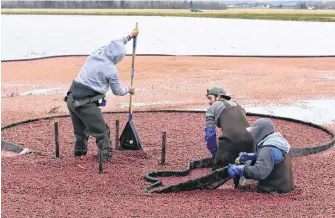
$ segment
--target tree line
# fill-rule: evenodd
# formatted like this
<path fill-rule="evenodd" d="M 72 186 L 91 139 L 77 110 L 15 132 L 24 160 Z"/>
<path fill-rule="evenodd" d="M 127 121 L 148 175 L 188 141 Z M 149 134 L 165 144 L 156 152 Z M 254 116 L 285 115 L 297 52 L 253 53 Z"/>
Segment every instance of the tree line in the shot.
<path fill-rule="evenodd" d="M 127 1 L 121 0 L 123 1 L 1 1 L 1 8 L 29 8 L 62 9 L 188 9 L 197 8 L 210 10 L 214 10 L 227 9 L 226 5 L 221 1 L 171 1 Z"/>

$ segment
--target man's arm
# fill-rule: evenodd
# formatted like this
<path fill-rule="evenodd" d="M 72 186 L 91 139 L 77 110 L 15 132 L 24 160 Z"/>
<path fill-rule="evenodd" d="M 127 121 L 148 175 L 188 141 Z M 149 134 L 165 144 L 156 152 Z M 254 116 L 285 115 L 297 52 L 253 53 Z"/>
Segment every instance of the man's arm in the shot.
<path fill-rule="evenodd" d="M 99 48 L 94 50 L 90 55 L 98 55 L 102 53 L 106 47 L 110 45 L 111 43 L 116 41 L 121 42 L 124 44 L 128 44 L 126 43 L 130 41 L 130 40 L 138 35 L 139 31 L 135 29 L 134 28 L 130 34 L 119 39 L 114 40 L 113 39 L 110 43 Z"/>
<path fill-rule="evenodd" d="M 123 87 L 121 87 L 119 78 L 117 68 L 113 65 L 111 63 L 110 68 L 110 70 L 112 73 L 110 77 L 108 78 L 107 79 L 110 86 L 113 94 L 118 96 L 122 96 L 126 95 L 130 91 L 128 87 L 127 86 Z"/>
<path fill-rule="evenodd" d="M 103 53 L 105 49 L 110 49 L 109 46 L 113 45 L 114 47 L 114 44 L 112 43 L 119 42 L 120 42 L 124 44 L 128 44 L 126 43 L 131 40 L 131 38 L 129 34 L 128 36 L 122 37 L 122 38 L 110 41 L 109 43 L 92 51 L 90 55 L 92 56 L 99 55 L 104 55 L 104 53 Z"/>
<path fill-rule="evenodd" d="M 138 35 L 139 31 L 135 29 L 133 29 L 131 33 L 128 35 L 124 37 L 121 37 L 123 38 L 116 40 L 119 41 L 120 41 L 124 43 L 124 44 L 128 44 L 126 43 L 130 41 L 130 40 Z"/>
<path fill-rule="evenodd" d="M 256 161 L 254 165 L 246 165 L 244 169 L 244 176 L 247 178 L 253 179 L 257 180 L 264 179 L 269 176 L 269 175 L 273 169 L 274 165 L 273 155 L 270 149 L 268 148 L 262 148 L 259 152 Z"/>
<path fill-rule="evenodd" d="M 127 44 L 127 42 L 128 42 L 132 39 L 130 35 L 127 35 L 127 36 L 120 38 L 122 39 L 118 39 L 115 41 L 119 41 L 125 43 L 123 44 Z"/>
<path fill-rule="evenodd" d="M 214 157 L 217 151 L 217 149 L 216 132 L 215 127 L 216 127 L 215 123 L 215 119 L 212 107 L 211 107 L 207 110 L 206 114 L 206 118 L 205 133 L 205 140 L 207 143 L 207 148 Z"/>
<path fill-rule="evenodd" d="M 216 126 L 215 121 L 215 117 L 213 107 L 209 107 L 211 108 L 208 108 L 205 115 L 206 117 L 206 128 L 215 128 Z"/>

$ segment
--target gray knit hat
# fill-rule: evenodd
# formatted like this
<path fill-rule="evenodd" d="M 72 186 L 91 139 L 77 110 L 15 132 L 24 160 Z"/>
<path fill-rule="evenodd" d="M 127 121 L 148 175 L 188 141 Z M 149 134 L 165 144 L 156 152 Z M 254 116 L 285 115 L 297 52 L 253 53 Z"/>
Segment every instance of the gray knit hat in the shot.
<path fill-rule="evenodd" d="M 229 100 L 230 98 L 230 96 L 228 96 L 226 91 L 221 87 L 212 87 L 214 88 L 207 89 L 207 95 L 210 95 L 223 96 Z"/>

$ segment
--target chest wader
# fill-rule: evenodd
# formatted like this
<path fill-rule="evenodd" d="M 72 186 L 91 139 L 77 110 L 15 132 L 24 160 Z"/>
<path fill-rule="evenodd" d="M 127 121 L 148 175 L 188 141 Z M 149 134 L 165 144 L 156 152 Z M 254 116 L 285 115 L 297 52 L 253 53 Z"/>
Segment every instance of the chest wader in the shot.
<path fill-rule="evenodd" d="M 257 187 L 258 191 L 268 193 L 286 193 L 292 191 L 294 188 L 294 186 L 292 168 L 292 155 L 289 153 L 284 156 L 284 157 L 279 163 L 275 164 L 273 169 L 269 176 L 263 180 L 259 180 L 258 185 Z"/>
<path fill-rule="evenodd" d="M 225 109 L 223 109 L 218 121 L 217 126 L 222 129 L 223 132 L 218 141 L 218 149 L 216 154 L 214 158 L 213 170 L 225 167 L 231 163 L 233 164 L 235 160 L 239 155 L 240 152 L 246 152 L 250 153 L 254 151 L 252 135 L 245 129 L 251 125 L 249 124 L 243 108 L 235 102 L 230 103 L 224 100 L 221 101 L 225 104 Z M 239 183 L 240 178 L 238 175 L 234 180 L 235 187 L 237 187 Z"/>
<path fill-rule="evenodd" d="M 102 148 L 103 154 L 103 159 L 106 160 L 111 156 L 112 152 L 112 146 L 110 138 L 110 129 L 105 121 L 101 110 L 98 106 L 99 104 L 99 100 L 104 98 L 105 96 L 93 90 L 89 87 L 75 81 L 74 80 L 65 98 L 68 107 L 72 122 L 75 137 L 74 156 L 81 156 L 87 154 L 87 142 L 90 135 L 96 138 L 96 143 L 98 148 Z"/>

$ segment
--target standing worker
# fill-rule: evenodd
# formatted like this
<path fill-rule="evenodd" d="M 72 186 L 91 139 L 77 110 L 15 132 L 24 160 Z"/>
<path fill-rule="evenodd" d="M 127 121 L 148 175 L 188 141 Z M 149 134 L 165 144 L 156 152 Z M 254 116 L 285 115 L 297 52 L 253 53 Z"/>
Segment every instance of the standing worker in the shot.
<path fill-rule="evenodd" d="M 112 148 L 110 136 L 110 131 L 109 127 L 104 119 L 103 115 L 99 106 L 105 106 L 106 102 L 105 98 L 105 94 L 109 89 L 110 87 L 114 95 L 123 96 L 128 93 L 133 94 L 135 93 L 135 87 L 121 87 L 119 79 L 118 71 L 115 65 L 123 59 L 126 54 L 126 49 L 125 44 L 138 35 L 139 31 L 135 29 L 129 35 L 118 40 L 112 40 L 109 44 L 97 49 L 90 54 L 78 75 L 73 81 L 65 99 L 71 117 L 75 139 L 74 152 L 75 157 L 81 157 L 87 154 L 87 146 L 88 138 L 90 135 L 96 138 L 97 147 L 102 149 L 103 160 L 106 161 L 112 156 Z"/>

